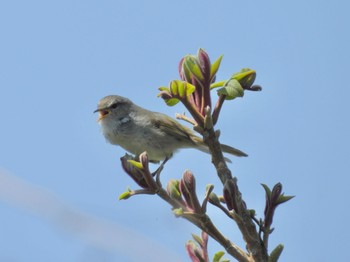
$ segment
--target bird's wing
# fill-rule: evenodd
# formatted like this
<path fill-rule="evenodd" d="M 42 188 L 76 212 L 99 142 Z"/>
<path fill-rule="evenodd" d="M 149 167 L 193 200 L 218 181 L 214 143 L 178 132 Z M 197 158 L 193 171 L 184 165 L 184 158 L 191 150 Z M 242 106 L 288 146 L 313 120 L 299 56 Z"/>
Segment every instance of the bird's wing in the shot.
<path fill-rule="evenodd" d="M 196 138 L 192 130 L 182 125 L 169 117 L 163 117 L 165 116 L 160 117 L 158 116 L 153 119 L 155 119 L 153 123 L 155 127 L 159 128 L 159 130 L 181 142 L 187 142 L 195 144 L 194 138 Z"/>

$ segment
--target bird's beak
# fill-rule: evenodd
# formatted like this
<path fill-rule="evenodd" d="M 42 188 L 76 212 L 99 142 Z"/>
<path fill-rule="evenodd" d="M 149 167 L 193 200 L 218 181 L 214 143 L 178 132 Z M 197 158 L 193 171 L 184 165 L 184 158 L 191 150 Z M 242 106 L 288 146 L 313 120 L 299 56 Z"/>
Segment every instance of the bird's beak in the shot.
<path fill-rule="evenodd" d="M 99 112 L 99 116 L 97 120 L 98 122 L 108 115 L 110 112 L 108 109 L 104 108 L 99 108 L 101 109 L 96 109 L 93 113 Z"/>

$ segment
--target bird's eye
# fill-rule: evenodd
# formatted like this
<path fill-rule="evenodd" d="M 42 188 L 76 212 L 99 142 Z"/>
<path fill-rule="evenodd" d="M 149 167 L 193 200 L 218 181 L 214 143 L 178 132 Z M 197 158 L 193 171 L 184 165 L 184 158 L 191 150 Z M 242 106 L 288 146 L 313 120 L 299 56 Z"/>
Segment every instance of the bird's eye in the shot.
<path fill-rule="evenodd" d="M 110 106 L 113 110 L 114 109 L 118 107 L 118 103 L 115 103 Z"/>

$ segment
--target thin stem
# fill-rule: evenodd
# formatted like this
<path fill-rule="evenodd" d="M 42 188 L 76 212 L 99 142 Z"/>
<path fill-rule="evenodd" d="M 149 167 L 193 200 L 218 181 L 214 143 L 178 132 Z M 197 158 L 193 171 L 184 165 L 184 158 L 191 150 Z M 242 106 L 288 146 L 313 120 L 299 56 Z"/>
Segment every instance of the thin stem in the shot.
<path fill-rule="evenodd" d="M 202 126 L 203 126 L 204 122 L 204 118 L 193 105 L 191 102 L 186 99 L 181 101 L 183 102 L 183 103 L 187 109 L 193 117 L 197 124 L 197 125 Z"/>
<path fill-rule="evenodd" d="M 211 109 L 211 101 L 210 86 L 209 77 L 207 80 L 206 78 L 203 86 L 203 105 L 202 103 L 203 110 L 205 110 L 205 108 L 209 106 Z M 206 111 L 203 111 L 202 115 L 204 112 Z"/>
<path fill-rule="evenodd" d="M 186 114 L 180 114 L 178 113 L 175 115 L 177 119 L 186 121 L 187 122 L 193 125 L 196 125 L 197 124 L 193 119 L 189 118 L 186 116 L 184 115 Z"/>
<path fill-rule="evenodd" d="M 264 228 L 263 231 L 263 242 L 266 250 L 268 250 L 268 241 L 270 233 L 271 233 L 270 228 Z"/>
<path fill-rule="evenodd" d="M 213 121 L 214 126 L 217 123 L 221 109 L 223 104 L 225 100 L 225 95 L 220 95 L 217 102 L 212 115 Z"/>

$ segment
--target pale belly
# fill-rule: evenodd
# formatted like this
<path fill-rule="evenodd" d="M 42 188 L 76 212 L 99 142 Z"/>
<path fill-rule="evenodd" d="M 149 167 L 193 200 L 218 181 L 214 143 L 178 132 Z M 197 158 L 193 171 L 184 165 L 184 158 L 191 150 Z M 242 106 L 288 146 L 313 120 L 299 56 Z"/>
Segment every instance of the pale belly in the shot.
<path fill-rule="evenodd" d="M 178 143 L 178 141 L 173 141 L 173 139 L 165 136 L 159 132 L 149 132 L 148 129 L 137 129 L 137 133 L 134 128 L 128 128 L 128 130 L 124 130 L 119 128 L 120 132 L 115 132 L 115 128 L 108 126 L 102 125 L 102 131 L 107 141 L 114 145 L 118 145 L 130 153 L 134 154 L 136 156 L 146 151 L 150 160 L 155 161 L 163 161 L 166 157 L 170 157 L 181 147 Z"/>

